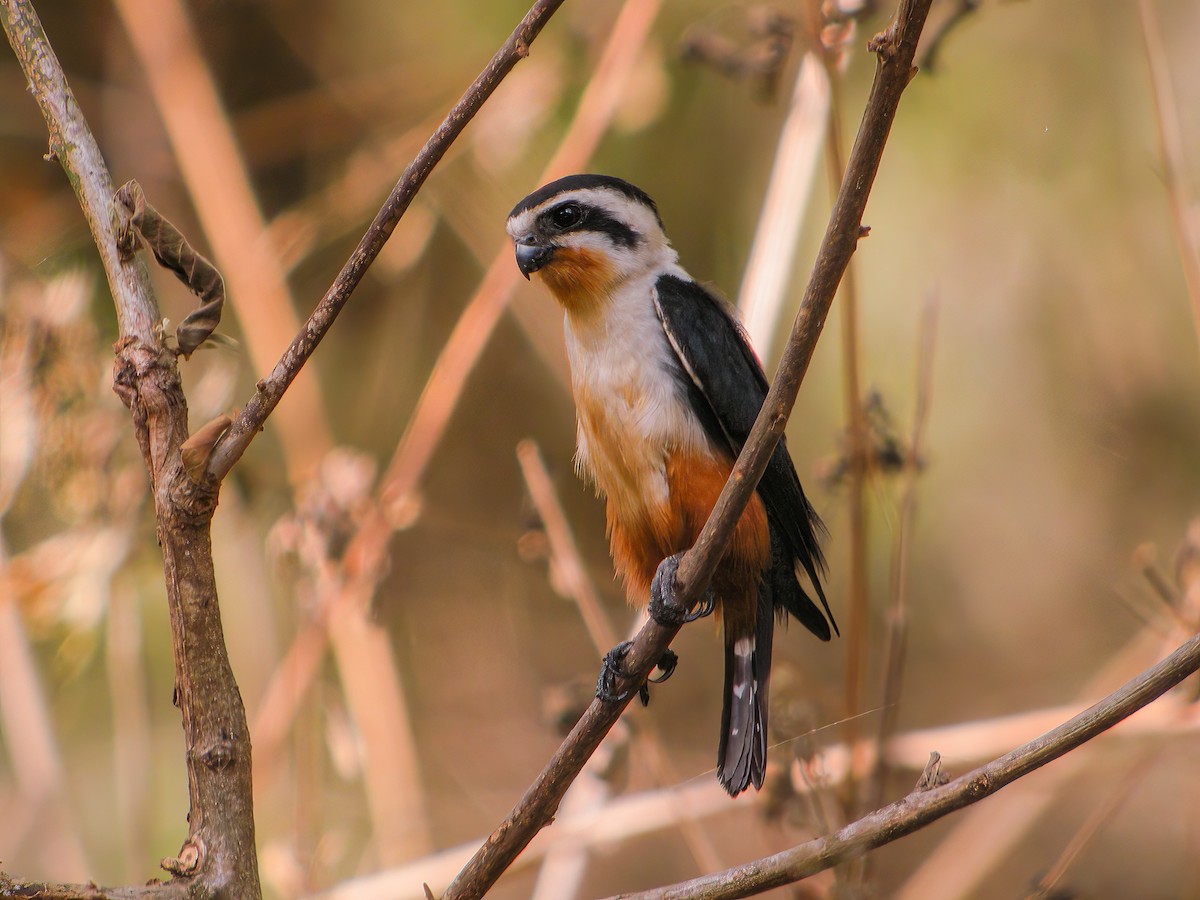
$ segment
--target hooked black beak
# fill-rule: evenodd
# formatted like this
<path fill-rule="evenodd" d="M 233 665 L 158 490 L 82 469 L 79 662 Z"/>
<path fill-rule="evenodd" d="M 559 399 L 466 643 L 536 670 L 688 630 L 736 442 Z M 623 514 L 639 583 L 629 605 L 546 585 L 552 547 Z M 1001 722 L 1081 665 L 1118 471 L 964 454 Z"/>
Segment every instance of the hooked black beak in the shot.
<path fill-rule="evenodd" d="M 528 280 L 531 274 L 546 266 L 553 256 L 555 248 L 553 246 L 536 243 L 533 238 L 522 238 L 516 242 L 515 247 L 516 262 L 520 271 Z"/>

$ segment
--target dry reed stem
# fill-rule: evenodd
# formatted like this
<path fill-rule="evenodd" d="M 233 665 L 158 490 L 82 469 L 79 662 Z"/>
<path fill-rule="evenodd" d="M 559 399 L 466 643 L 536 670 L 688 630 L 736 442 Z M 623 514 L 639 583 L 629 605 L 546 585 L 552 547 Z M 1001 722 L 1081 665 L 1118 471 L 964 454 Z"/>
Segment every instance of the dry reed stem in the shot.
<path fill-rule="evenodd" d="M 253 192 L 251 181 L 207 65 L 201 56 L 188 17 L 179 0 L 119 0 L 116 7 L 141 61 L 198 214 L 229 287 L 229 300 L 241 320 L 254 369 L 262 372 L 270 367 L 279 346 L 285 345 L 300 327 L 286 277 Z M 343 603 L 330 634 L 343 690 L 363 740 L 365 791 L 380 855 L 385 863 L 399 862 L 430 849 L 420 776 L 399 677 L 386 636 L 362 608 Z M 332 446 L 331 426 L 327 422 L 315 372 L 311 371 L 288 388 L 292 399 L 276 413 L 280 446 L 293 490 L 309 479 Z M 355 614 L 365 619 L 357 624 L 348 620 Z"/>
<path fill-rule="evenodd" d="M 66 809 L 66 787 L 59 748 L 19 611 L 13 598 L 0 596 L 0 720 L 4 722 L 3 732 L 11 737 L 7 744 L 22 815 L 14 818 L 26 826 L 14 835 L 16 847 L 22 842 L 36 840 L 41 849 L 43 864 L 63 873 L 61 877 L 83 879 L 90 873 L 91 867 L 78 834 Z"/>
<path fill-rule="evenodd" d="M 787 117 L 781 129 L 773 164 L 737 302 L 743 324 L 765 362 L 768 356 L 793 268 L 799 232 L 806 211 L 825 130 L 830 127 L 829 106 L 830 91 L 829 75 L 813 52 L 805 54 L 799 66 Z"/>
<path fill-rule="evenodd" d="M 1187 178 L 1187 161 L 1176 101 L 1155 6 L 1152 0 L 1140 0 L 1139 8 L 1141 28 L 1151 79 L 1153 104 L 1161 159 L 1167 183 L 1167 196 L 1181 263 L 1190 299 L 1197 336 L 1200 340 L 1200 228 L 1197 224 L 1195 205 L 1196 198 Z"/>
<path fill-rule="evenodd" d="M 142 654 L 142 623 L 135 593 L 127 590 L 113 590 L 108 604 L 106 638 L 106 667 L 112 706 L 117 817 L 124 851 L 123 879 L 132 882 L 145 871 L 143 859 L 148 849 L 149 820 L 151 812 L 151 782 L 146 774 L 153 771 L 153 752 L 151 714 L 147 701 L 149 695 L 147 675 Z"/>
<path fill-rule="evenodd" d="M 189 194 L 217 264 L 227 281 L 229 304 L 238 316 L 254 370 L 265 371 L 300 326 L 284 272 L 255 196 L 248 173 L 211 74 L 199 51 L 187 13 L 179 0 L 116 0 L 115 8 L 143 70 Z M 294 486 L 308 478 L 332 443 L 315 371 L 311 371 L 299 380 L 275 422 L 290 483 Z"/>
<path fill-rule="evenodd" d="M 337 663 L 339 675 L 363 749 L 364 791 L 374 830 L 373 838 L 379 858 L 385 865 L 403 862 L 423 855 L 434 847 L 425 794 L 425 780 L 421 773 L 415 733 L 387 630 L 370 617 L 370 600 L 377 578 L 332 590 L 337 598 L 330 607 L 328 631 Z"/>
<path fill-rule="evenodd" d="M 601 656 L 619 640 L 617 634 L 609 622 L 594 586 L 587 576 L 575 539 L 538 446 L 534 440 L 526 439 L 518 444 L 516 452 L 530 497 L 546 532 L 552 560 L 567 592 L 578 608 L 592 643 Z"/>
<path fill-rule="evenodd" d="M 351 541 L 346 557 L 362 560 L 349 578 L 342 594 L 361 593 L 365 584 L 372 590 L 382 574 L 387 542 L 405 514 L 399 508 L 411 500 L 411 495 L 438 441 L 468 374 L 508 299 L 505 285 L 517 281 L 516 269 L 508 249 L 498 253 L 444 349 L 377 492 L 379 511 L 366 517 Z M 296 639 L 273 676 L 259 713 L 259 721 L 274 724 L 267 735 L 256 735 L 259 752 L 269 759 L 278 752 L 274 743 L 285 735 L 300 698 L 308 691 L 309 681 L 295 681 L 285 688 L 287 669 L 296 677 L 314 677 L 325 637 L 323 627 L 318 633 L 307 627 Z M 658 4 L 627 0 L 591 81 L 623 82 L 646 36 Z M 597 130 L 610 119 L 614 108 L 606 101 L 616 88 L 607 85 L 589 88 L 583 97 L 596 97 L 585 107 L 582 103 L 555 156 L 582 164 L 594 149 Z M 324 599 L 319 617 L 329 617 L 331 608 L 345 601 L 343 596 Z"/>
<path fill-rule="evenodd" d="M 466 306 L 436 362 L 385 475 L 384 504 L 391 509 L 408 507 L 440 442 L 468 378 L 508 303 L 520 277 L 506 241 L 490 263 L 477 291 Z M 625 84 L 644 45 L 660 7 L 660 0 L 626 0 L 618 15 L 595 70 L 584 91 L 574 117 L 555 154 L 542 173 L 539 184 L 584 168 L 608 127 Z"/>
<path fill-rule="evenodd" d="M 1052 890 L 1063 877 L 1082 851 L 1105 823 L 1111 822 L 1116 812 L 1150 770 L 1150 763 L 1161 755 L 1161 747 L 1141 754 L 1138 759 L 1128 766 L 1124 774 L 1078 828 L 1058 858 L 1038 881 L 1032 897 L 1050 897 Z"/>
<path fill-rule="evenodd" d="M 601 808 L 574 815 L 562 815 L 552 830 L 543 832 L 514 863 L 512 872 L 538 863 L 556 848 L 579 845 L 585 847 L 609 845 L 666 829 L 679 827 L 682 821 L 697 820 L 726 812 L 731 808 L 727 796 L 712 779 L 675 788 L 663 789 L 619 797 Z M 479 844 L 471 841 L 405 866 L 347 881 L 302 900 L 425 900 L 423 882 L 438 896 Z"/>
<path fill-rule="evenodd" d="M 323 615 L 303 623 L 271 675 L 253 720 L 252 728 L 255 744 L 254 790 L 256 802 L 262 798 L 275 779 L 282 773 L 281 757 L 284 743 L 309 687 L 316 678 L 329 641 L 327 621 Z"/>

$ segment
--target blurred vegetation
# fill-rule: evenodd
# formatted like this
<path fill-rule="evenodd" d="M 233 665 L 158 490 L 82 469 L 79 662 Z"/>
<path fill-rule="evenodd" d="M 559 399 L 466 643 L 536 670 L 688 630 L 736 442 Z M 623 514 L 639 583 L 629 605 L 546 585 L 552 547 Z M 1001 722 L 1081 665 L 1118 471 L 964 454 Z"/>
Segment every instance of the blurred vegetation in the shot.
<path fill-rule="evenodd" d="M 937 61 L 906 93 L 866 216 L 871 232 L 857 256 L 864 374 L 903 436 L 911 429 L 920 310 L 934 296 L 940 310 L 929 424 L 909 566 L 909 650 L 899 729 L 946 725 L 1097 698 L 1158 654 L 1172 621 L 1131 554 L 1150 543 L 1165 573 L 1200 505 L 1200 347 L 1169 212 L 1155 107 L 1136 4 L 988 2 L 947 36 Z M 153 513 L 127 415 L 109 388 L 114 312 L 85 225 L 60 169 L 43 161 L 46 131 L 13 59 L 0 53 L 0 446 L 3 522 L 0 591 L 0 858 L 10 873 L 57 880 L 144 881 L 182 839 L 187 798 Z M 510 808 L 560 740 L 544 699 L 561 685 L 593 680 L 599 659 L 574 606 L 556 591 L 513 449 L 526 436 L 539 442 L 609 619 L 620 633 L 630 620 L 608 562 L 601 507 L 572 475 L 573 416 L 552 302 L 524 283 L 472 373 L 391 553 L 372 611 L 390 635 L 416 745 L 431 850 L 482 838 Z M 300 317 L 316 303 L 405 164 L 526 9 L 513 0 L 378 4 L 361 0 L 189 0 L 189 19 L 222 101 Z M 359 497 L 392 455 L 436 359 L 492 256 L 503 249 L 505 212 L 531 189 L 572 118 L 620 4 L 593 2 L 567 4 L 433 176 L 309 368 L 338 456 L 324 468 L 326 495 Z M 681 59 L 681 40 L 701 29 L 749 43 L 747 6 L 711 0 L 665 2 L 590 168 L 626 177 L 654 195 L 685 267 L 736 297 L 804 38 L 789 48 L 775 91 Z M 1195 730 L 1164 739 L 1106 737 L 1016 789 L 1055 797 L 1012 838 L 969 895 L 1007 899 L 1031 888 L 1108 796 L 1136 778 L 1058 883 L 1077 897 L 1197 897 L 1200 873 L 1200 781 Z M 256 801 L 264 883 L 273 896 L 295 896 L 414 855 L 375 841 L 360 737 L 333 660 L 326 655 Z M 223 488 L 214 537 L 227 640 L 252 723 L 285 651 L 313 616 L 314 557 L 304 531 L 320 515 L 312 484 L 292 485 L 271 423 Z M 200 249 L 210 245 L 140 63 L 112 6 L 87 0 L 43 0 L 37 8 L 118 183 L 132 177 Z M 651 719 L 680 778 L 711 781 L 720 703 L 720 649 L 711 628 L 691 626 L 676 641 L 683 666 L 648 709 L 628 715 L 634 736 L 622 791 L 655 786 L 638 742 Z M 792 453 L 829 530 L 829 597 L 839 611 L 847 577 L 845 495 L 817 478 L 833 464 L 844 423 L 838 315 L 831 317 L 788 430 Z M 844 640 L 824 647 L 796 632 L 776 643 L 779 784 L 807 729 L 841 720 Z M 1191 0 L 1156 0 L 1190 180 L 1200 181 L 1200 7 Z M 251 361 L 234 300 L 221 327 L 239 346 L 198 352 L 183 368 L 194 429 L 247 398 L 266 368 Z M 597 848 L 583 891 L 592 896 L 695 875 L 686 843 L 669 831 Z M 701 822 L 726 865 L 770 853 L 813 834 L 821 815 L 784 800 L 788 815 L 767 819 L 760 801 Z M 900 487 L 894 477 L 871 478 L 868 734 L 875 730 L 883 625 Z M 874 855 L 869 884 L 890 897 L 957 827 L 953 818 Z M 885 8 L 863 22 L 846 55 L 839 123 L 849 143 L 873 68 L 864 39 L 885 23 Z M 829 205 L 821 174 L 808 208 L 784 321 L 791 320 Z M 192 302 L 168 274 L 155 273 L 165 316 L 177 323 Z M 1136 668 L 1092 680 L 1141 633 Z M 495 897 L 529 896 L 533 869 L 502 880 Z M 918 773 L 897 771 L 886 798 L 908 791 Z M 842 817 L 827 791 L 822 814 L 835 825 Z M 976 757 L 946 758 L 957 775 Z"/>

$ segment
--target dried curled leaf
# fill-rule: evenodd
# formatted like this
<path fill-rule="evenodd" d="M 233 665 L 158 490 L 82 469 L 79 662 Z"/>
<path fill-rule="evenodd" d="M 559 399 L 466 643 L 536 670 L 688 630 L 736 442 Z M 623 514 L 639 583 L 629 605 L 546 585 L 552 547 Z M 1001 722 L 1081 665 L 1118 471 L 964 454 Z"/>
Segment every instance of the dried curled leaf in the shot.
<path fill-rule="evenodd" d="M 184 318 L 175 331 L 180 353 L 187 359 L 211 335 L 219 323 L 225 295 L 223 278 L 213 264 L 191 247 L 181 233 L 151 205 L 146 201 L 141 187 L 134 179 L 119 188 L 115 196 L 119 216 L 118 239 L 121 250 L 126 253 L 133 253 L 138 236 L 152 252 L 159 264 L 173 272 L 200 300 L 199 306 Z"/>
<path fill-rule="evenodd" d="M 199 482 L 203 474 L 216 443 L 228 428 L 232 420 L 229 415 L 222 414 L 207 423 L 188 438 L 181 447 L 181 455 L 185 470 L 193 481 Z"/>

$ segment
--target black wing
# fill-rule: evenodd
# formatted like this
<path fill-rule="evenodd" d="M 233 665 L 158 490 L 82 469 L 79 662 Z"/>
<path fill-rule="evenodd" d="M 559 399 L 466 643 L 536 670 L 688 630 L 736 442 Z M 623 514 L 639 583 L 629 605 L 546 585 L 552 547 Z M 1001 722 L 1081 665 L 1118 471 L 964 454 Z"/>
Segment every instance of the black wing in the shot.
<path fill-rule="evenodd" d="M 683 372 L 684 386 L 709 438 L 737 458 L 767 395 L 769 384 L 745 333 L 722 302 L 695 282 L 665 275 L 656 282 L 655 309 Z M 829 640 L 831 623 L 837 629 L 819 578 L 825 567 L 817 533 L 824 530 L 817 513 L 806 499 L 784 440 L 779 440 L 756 491 L 765 505 L 772 533 L 772 551 L 776 558 L 770 574 L 775 603 L 788 611 L 817 636 Z M 823 617 L 795 579 L 791 560 L 798 560 L 806 571 L 826 613 Z"/>

